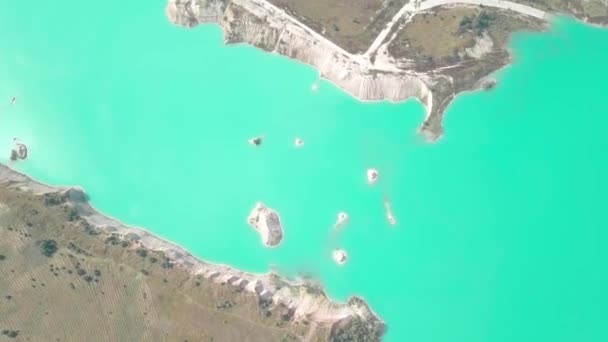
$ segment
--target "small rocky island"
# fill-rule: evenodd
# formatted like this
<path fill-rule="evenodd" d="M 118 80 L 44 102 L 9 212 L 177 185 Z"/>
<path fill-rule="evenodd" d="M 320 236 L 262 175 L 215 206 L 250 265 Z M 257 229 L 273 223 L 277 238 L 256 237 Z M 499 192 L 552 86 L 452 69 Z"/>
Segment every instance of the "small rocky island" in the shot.
<path fill-rule="evenodd" d="M 342 249 L 337 249 L 332 252 L 332 257 L 336 263 L 340 266 L 344 265 L 346 263 L 348 256 L 346 251 Z"/>
<path fill-rule="evenodd" d="M 367 171 L 367 180 L 369 185 L 375 185 L 377 182 L 379 177 L 379 173 L 377 169 L 373 168 L 369 168 Z"/>
<path fill-rule="evenodd" d="M 28 155 L 28 150 L 27 146 L 23 143 L 21 143 L 18 139 L 14 138 L 14 141 L 13 139 L 15 145 L 14 149 L 12 149 L 10 157 L 11 161 L 23 160 L 27 159 Z"/>
<path fill-rule="evenodd" d="M 349 215 L 345 212 L 339 212 L 337 216 L 336 223 L 335 221 L 334 228 L 340 228 L 344 226 L 348 220 L 349 219 Z"/>
<path fill-rule="evenodd" d="M 261 146 L 263 139 L 262 137 L 255 137 L 248 140 L 248 142 L 252 145 L 257 146 Z"/>
<path fill-rule="evenodd" d="M 304 144 L 304 143 L 303 139 L 302 139 L 298 137 L 296 137 L 294 142 L 294 146 L 299 148 L 300 146 L 301 148 Z"/>
<path fill-rule="evenodd" d="M 252 227 L 258 231 L 265 246 L 270 247 L 275 247 L 279 245 L 283 238 L 283 228 L 278 213 L 272 209 L 259 202 L 258 202 L 248 216 L 248 222 Z"/>

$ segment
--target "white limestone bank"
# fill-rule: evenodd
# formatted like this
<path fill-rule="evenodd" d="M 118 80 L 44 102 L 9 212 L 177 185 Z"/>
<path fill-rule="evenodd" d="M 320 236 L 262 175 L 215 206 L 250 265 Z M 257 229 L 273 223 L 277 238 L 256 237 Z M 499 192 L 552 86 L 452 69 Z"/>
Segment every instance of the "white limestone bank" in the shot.
<path fill-rule="evenodd" d="M 434 83 L 427 75 L 391 68 L 377 68 L 364 56 L 350 54 L 286 14 L 281 10 L 262 0 L 169 0 L 166 10 L 168 18 L 174 23 L 188 27 L 206 23 L 216 23 L 222 27 L 226 44 L 245 42 L 264 50 L 281 54 L 308 64 L 318 69 L 320 75 L 361 100 L 372 101 L 389 100 L 395 102 L 417 97 L 427 108 L 427 118 L 433 116 L 434 100 L 428 84 Z M 437 139 L 442 132 L 424 132 L 432 140 Z"/>
<path fill-rule="evenodd" d="M 266 206 L 262 203 L 258 202 L 249 214 L 247 221 L 261 236 L 263 244 L 268 247 L 275 247 L 279 245 L 283 238 L 283 229 L 279 215 L 276 211 Z"/>
<path fill-rule="evenodd" d="M 52 187 L 38 182 L 0 163 L 0 184 L 22 191 L 32 192 L 38 195 L 57 194 L 66 199 L 66 204 L 76 209 L 79 215 L 90 225 L 89 230 L 97 230 L 113 234 L 124 239 L 139 241 L 132 248 L 146 248 L 164 253 L 174 267 L 180 267 L 194 275 L 200 275 L 216 283 L 238 287 L 257 296 L 259 300 L 272 305 L 286 305 L 293 314 L 293 319 L 297 321 L 305 320 L 325 324 L 343 324 L 352 320 L 363 320 L 377 332 L 383 332 L 386 326 L 361 298 L 351 297 L 346 304 L 332 302 L 317 285 L 304 281 L 291 281 L 272 273 L 264 274 L 252 274 L 235 269 L 229 266 L 209 263 L 196 258 L 180 246 L 156 236 L 141 228 L 128 226 L 95 210 L 88 202 L 85 192 L 77 187 Z"/>

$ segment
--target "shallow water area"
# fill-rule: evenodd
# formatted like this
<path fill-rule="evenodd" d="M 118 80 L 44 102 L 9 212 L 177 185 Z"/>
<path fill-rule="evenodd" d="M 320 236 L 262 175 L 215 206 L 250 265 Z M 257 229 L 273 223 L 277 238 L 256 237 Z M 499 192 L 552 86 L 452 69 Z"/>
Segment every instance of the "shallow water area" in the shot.
<path fill-rule="evenodd" d="M 98 6 L 94 15 L 79 15 L 79 2 L 30 4 L 19 2 L 0 3 L 0 100 L 6 98 L 7 106 L 0 105 L 0 150 L 8 157 L 14 136 L 28 144 L 31 158 L 14 166 L 44 183 L 83 186 L 98 209 L 129 224 L 141 226 L 184 247 L 203 259 L 229 264 L 248 271 L 264 272 L 275 266 L 284 274 L 311 273 L 322 279 L 331 297 L 342 301 L 352 294 L 362 295 L 390 326 L 385 341 L 603 341 L 608 339 L 602 312 L 608 303 L 606 262 L 607 220 L 603 214 L 602 195 L 608 190 L 605 151 L 608 140 L 600 131 L 608 122 L 603 97 L 608 70 L 608 32 L 559 18 L 550 33 L 516 35 L 513 43 L 517 64 L 500 72 L 500 82 L 492 92 L 461 95 L 448 110 L 445 137 L 435 145 L 424 144 L 415 133 L 425 111 L 415 100 L 400 104 L 358 102 L 326 82 L 317 83 L 318 74 L 308 66 L 245 46 L 224 47 L 220 30 L 213 25 L 188 30 L 171 25 L 164 16 L 164 0 L 149 1 L 146 6 L 109 0 Z M 246 224 L 246 216 L 258 200 L 280 212 L 286 236 L 279 248 L 265 249 L 257 233 Z M 348 250 L 348 262 L 341 268 L 331 260 L 334 247 Z M 385 217 L 384 196 L 389 198 L 398 224 L 392 227 Z M 366 169 L 377 168 L 381 177 L 373 188 L 367 184 Z M 347 211 L 350 220 L 339 230 L 332 229 L 339 211 Z M 254 147 L 246 141 L 255 136 L 265 136 L 262 146 Z M 14 107 L 7 104 L 15 94 L 19 101 Z M 295 149 L 296 136 L 307 142 Z"/>

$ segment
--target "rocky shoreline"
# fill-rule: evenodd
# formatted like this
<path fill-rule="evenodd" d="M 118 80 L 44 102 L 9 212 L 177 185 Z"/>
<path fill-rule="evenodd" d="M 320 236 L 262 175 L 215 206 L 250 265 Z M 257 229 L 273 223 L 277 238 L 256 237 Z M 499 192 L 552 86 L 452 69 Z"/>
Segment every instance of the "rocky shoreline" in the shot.
<path fill-rule="evenodd" d="M 448 8 L 456 6 L 474 6 L 492 8 L 531 18 L 533 29 L 545 29 L 552 13 L 514 2 L 491 0 L 432 0 L 410 1 L 387 26 L 365 54 L 351 54 L 267 0 L 168 0 L 166 14 L 170 21 L 178 25 L 189 27 L 210 23 L 219 25 L 223 31 L 226 44 L 246 43 L 266 51 L 280 54 L 310 65 L 317 69 L 321 77 L 333 83 L 361 101 L 388 101 L 397 102 L 416 97 L 426 108 L 426 117 L 419 130 L 430 143 L 438 140 L 443 134 L 443 114 L 450 103 L 462 92 L 487 89 L 485 81 L 496 71 L 509 64 L 512 58 L 506 46 L 493 46 L 478 38 L 476 45 L 469 49 L 471 60 L 447 66 L 439 66 L 429 69 L 418 61 L 392 56 L 388 50 L 398 31 L 417 14 L 427 16 L 439 7 Z M 570 15 L 590 23 L 605 24 L 604 17 L 590 19 L 584 14 L 572 8 Z"/>
<path fill-rule="evenodd" d="M 163 253 L 172 267 L 181 268 L 193 275 L 201 276 L 215 283 L 233 286 L 256 295 L 259 301 L 275 305 L 283 305 L 291 311 L 295 321 L 304 320 L 331 325 L 337 324 L 344 325 L 351 321 L 364 322 L 376 334 L 385 332 L 385 324 L 369 307 L 362 298 L 353 297 L 343 304 L 331 301 L 317 284 L 301 280 L 288 280 L 274 273 L 262 274 L 253 274 L 237 270 L 229 266 L 205 262 L 195 257 L 182 247 L 152 234 L 144 229 L 125 225 L 117 220 L 104 215 L 95 210 L 88 202 L 86 193 L 80 187 L 53 187 L 38 182 L 6 165 L 0 164 L 0 184 L 24 192 L 32 192 L 39 196 L 52 196 L 59 198 L 76 211 L 77 215 L 89 224 L 88 230 L 101 231 L 117 238 L 133 242 L 133 248 L 143 248 Z"/>
<path fill-rule="evenodd" d="M 427 108 L 427 118 L 432 116 L 436 112 L 434 103 L 433 94 L 425 81 L 432 81 L 423 74 L 402 71 L 391 73 L 376 69 L 370 69 L 367 60 L 351 54 L 325 39 L 321 39 L 315 32 L 299 24 L 276 8 L 264 1 L 252 0 L 169 0 L 166 10 L 167 16 L 173 23 L 188 27 L 193 27 L 200 24 L 213 23 L 217 24 L 223 29 L 226 44 L 247 43 L 269 52 L 274 52 L 308 64 L 316 68 L 323 77 L 357 98 L 366 101 L 377 101 L 386 100 L 397 102 L 412 98 L 418 98 Z M 426 132 L 430 139 L 434 140 L 440 136 L 440 132 Z"/>

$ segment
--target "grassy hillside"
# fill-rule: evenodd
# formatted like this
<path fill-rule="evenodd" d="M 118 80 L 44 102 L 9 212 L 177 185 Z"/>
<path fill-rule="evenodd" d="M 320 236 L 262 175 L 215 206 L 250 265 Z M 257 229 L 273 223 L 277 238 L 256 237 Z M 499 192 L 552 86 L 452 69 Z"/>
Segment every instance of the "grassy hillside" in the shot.
<path fill-rule="evenodd" d="M 307 322 L 294 322 L 285 307 L 275 307 L 259 302 L 255 295 L 229 285 L 220 285 L 176 267 L 160 253 L 141 248 L 137 243 L 93 229 L 64 203 L 59 195 L 38 196 L 0 185 L 0 340 L 37 341 L 258 341 L 323 341 L 329 339 L 330 327 L 323 327 Z"/>

